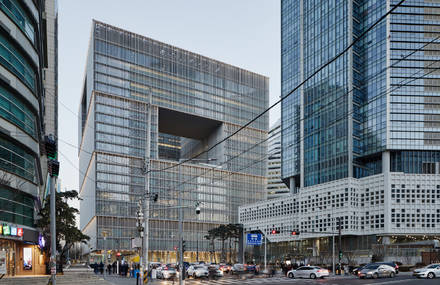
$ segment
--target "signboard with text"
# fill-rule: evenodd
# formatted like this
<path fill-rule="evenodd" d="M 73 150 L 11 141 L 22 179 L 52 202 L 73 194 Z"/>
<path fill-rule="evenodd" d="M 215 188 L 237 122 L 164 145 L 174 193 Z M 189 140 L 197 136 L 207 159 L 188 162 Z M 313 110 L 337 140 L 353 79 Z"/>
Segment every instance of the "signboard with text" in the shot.
<path fill-rule="evenodd" d="M 247 236 L 247 245 L 261 245 L 262 243 L 262 234 L 256 234 L 248 233 Z"/>
<path fill-rule="evenodd" d="M 0 236 L 16 238 L 19 238 L 23 237 L 24 230 L 22 229 L 24 228 L 19 228 L 19 227 L 6 224 L 1 225 L 0 223 Z"/>

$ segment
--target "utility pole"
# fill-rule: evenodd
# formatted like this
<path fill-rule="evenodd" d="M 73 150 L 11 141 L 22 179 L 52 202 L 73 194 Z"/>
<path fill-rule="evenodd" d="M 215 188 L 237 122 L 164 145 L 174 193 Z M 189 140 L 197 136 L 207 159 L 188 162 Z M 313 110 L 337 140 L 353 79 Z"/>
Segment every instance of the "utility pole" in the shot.
<path fill-rule="evenodd" d="M 45 151 L 48 159 L 47 166 L 48 174 L 50 174 L 49 184 L 50 188 L 50 224 L 51 246 L 50 268 L 51 272 L 51 276 L 52 284 L 56 285 L 56 192 L 55 185 L 56 177 L 58 177 L 59 171 L 59 163 L 57 160 L 57 143 L 53 136 L 49 135 L 44 137 Z"/>
<path fill-rule="evenodd" d="M 179 190 L 178 200 L 179 214 L 178 228 L 179 232 L 179 285 L 182 285 L 184 276 L 183 277 L 184 272 L 183 267 L 183 241 L 182 243 L 183 219 L 182 195 L 183 190 L 182 185 L 180 185 Z M 178 183 L 181 184 L 181 165 L 178 165 Z"/>
<path fill-rule="evenodd" d="M 265 234 L 263 234 L 264 236 L 264 270 L 268 269 L 267 268 L 267 238 Z"/>
<path fill-rule="evenodd" d="M 147 199 L 150 192 L 150 167 L 151 137 L 151 124 L 152 102 L 152 92 L 150 87 L 149 92 L 149 100 L 148 107 L 146 106 L 147 117 L 146 136 L 145 161 L 144 169 L 145 171 L 145 193 L 146 197 L 142 199 L 143 206 L 144 228 L 142 240 L 143 261 L 142 259 L 141 263 L 141 267 L 140 274 L 143 281 L 143 275 L 144 269 L 147 270 L 147 275 L 149 268 L 149 258 L 148 254 L 149 248 L 149 199 Z"/>
<path fill-rule="evenodd" d="M 339 260 L 338 264 L 339 262 L 339 274 L 340 276 L 342 271 L 341 264 L 342 251 L 341 234 L 341 219 L 342 218 L 338 217 L 338 227 L 339 241 L 338 246 L 339 244 L 339 254 L 338 256 Z"/>
<path fill-rule="evenodd" d="M 52 285 L 56 285 L 56 200 L 55 179 L 52 175 L 50 178 L 50 223 L 51 245 L 51 255 L 50 259 L 51 267 L 51 273 Z"/>

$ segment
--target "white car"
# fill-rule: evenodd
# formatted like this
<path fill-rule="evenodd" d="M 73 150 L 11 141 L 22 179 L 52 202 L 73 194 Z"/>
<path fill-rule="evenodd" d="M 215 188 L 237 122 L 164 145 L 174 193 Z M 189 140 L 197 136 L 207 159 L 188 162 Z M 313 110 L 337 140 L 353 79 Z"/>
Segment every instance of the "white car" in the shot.
<path fill-rule="evenodd" d="M 434 279 L 432 278 L 440 277 L 440 264 L 431 264 L 427 266 L 426 267 L 414 270 L 413 275 L 414 276 L 415 276 L 418 278 L 423 278 Z"/>
<path fill-rule="evenodd" d="M 157 278 L 162 279 L 169 279 L 174 278 L 177 276 L 177 272 L 175 268 L 173 268 L 169 263 L 168 265 L 164 265 L 158 268 L 157 271 Z"/>
<path fill-rule="evenodd" d="M 191 265 L 187 270 L 187 274 L 188 276 L 192 276 L 194 278 L 207 277 L 209 276 L 209 272 L 207 267 L 202 265 Z"/>
<path fill-rule="evenodd" d="M 330 272 L 326 269 L 321 268 L 316 266 L 303 266 L 296 269 L 297 270 L 292 270 L 288 271 L 287 276 L 287 277 L 292 278 L 309 278 L 313 279 L 320 278 L 328 277 Z"/>

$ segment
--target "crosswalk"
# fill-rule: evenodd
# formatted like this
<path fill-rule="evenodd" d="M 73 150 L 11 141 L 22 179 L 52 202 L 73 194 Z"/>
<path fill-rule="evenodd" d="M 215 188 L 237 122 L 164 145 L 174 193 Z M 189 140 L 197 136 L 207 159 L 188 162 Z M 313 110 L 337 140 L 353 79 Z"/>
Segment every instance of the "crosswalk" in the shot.
<path fill-rule="evenodd" d="M 266 283 L 269 281 L 274 284 L 281 283 L 288 281 L 289 279 L 285 277 L 273 277 L 271 278 L 253 278 L 249 279 L 233 278 L 224 278 L 216 280 L 188 280 L 187 279 L 186 284 L 196 285 L 203 284 L 216 284 L 220 285 L 237 284 L 259 284 Z"/>

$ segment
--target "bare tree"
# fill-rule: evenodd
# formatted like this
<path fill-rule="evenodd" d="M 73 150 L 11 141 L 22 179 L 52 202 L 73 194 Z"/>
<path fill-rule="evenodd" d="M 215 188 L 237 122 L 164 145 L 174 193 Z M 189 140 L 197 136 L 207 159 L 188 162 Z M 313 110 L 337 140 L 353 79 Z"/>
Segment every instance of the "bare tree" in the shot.
<path fill-rule="evenodd" d="M 372 262 L 383 261 L 385 254 L 385 245 L 380 244 L 376 244 L 372 246 Z"/>
<path fill-rule="evenodd" d="M 346 251 L 345 253 L 344 251 L 344 256 L 347 264 L 350 265 L 355 265 L 356 263 L 356 256 L 357 256 L 355 251 Z"/>

